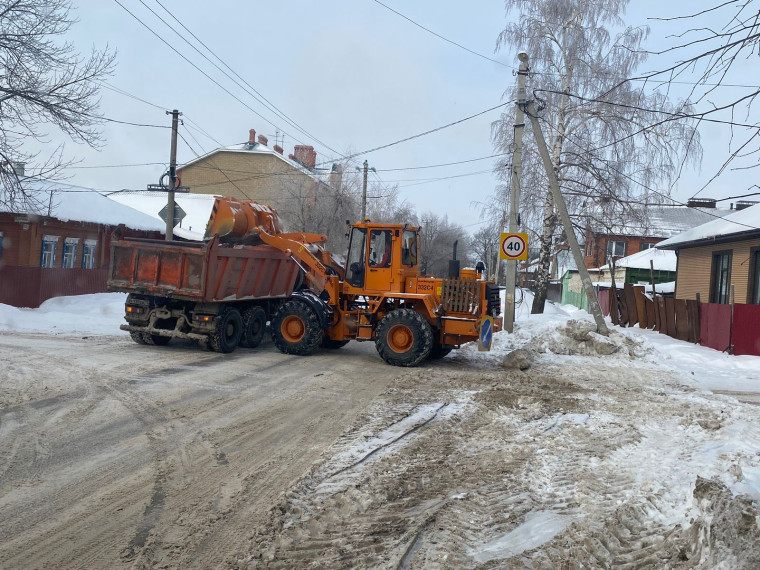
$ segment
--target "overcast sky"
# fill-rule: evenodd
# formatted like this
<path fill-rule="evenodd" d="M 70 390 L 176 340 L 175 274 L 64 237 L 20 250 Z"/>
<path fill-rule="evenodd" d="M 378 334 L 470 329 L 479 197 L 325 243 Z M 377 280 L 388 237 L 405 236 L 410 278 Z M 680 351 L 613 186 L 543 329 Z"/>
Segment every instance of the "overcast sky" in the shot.
<path fill-rule="evenodd" d="M 431 30 L 483 56 L 475 55 L 428 33 L 373 0 L 258 2 L 160 0 L 161 4 L 249 84 L 279 110 L 279 117 L 217 70 L 184 42 L 182 37 L 199 44 L 154 0 L 118 0 L 156 33 L 241 100 L 236 100 L 167 46 L 113 0 L 74 0 L 78 21 L 68 38 L 84 51 L 108 45 L 118 53 L 116 70 L 103 92 L 101 110 L 106 117 L 127 122 L 168 126 L 171 118 L 164 111 L 175 108 L 184 113 L 178 155 L 180 164 L 220 146 L 244 142 L 251 128 L 269 137 L 271 147 L 279 131 L 287 154 L 295 144 L 314 144 L 319 163 L 400 140 L 482 112 L 506 101 L 502 94 L 515 85 L 516 54 L 494 51 L 496 37 L 507 21 L 502 1 L 493 0 L 464 3 L 447 0 L 383 1 L 388 5 Z M 378 170 L 372 180 L 401 186 L 402 196 L 421 212 L 431 210 L 475 231 L 481 221 L 480 206 L 495 189 L 494 158 L 437 168 L 418 167 L 485 158 L 495 153 L 490 140 L 490 125 L 500 115 L 497 109 L 450 128 L 359 157 Z M 170 130 L 110 123 L 104 126 L 104 146 L 98 151 L 68 143 L 64 154 L 84 159 L 71 171 L 71 183 L 105 190 L 140 189 L 157 181 L 169 159 Z M 692 12 L 717 2 L 635 0 L 625 18 L 630 25 L 650 24 L 652 31 L 647 47 L 661 48 L 676 41 L 665 36 L 683 30 L 682 24 L 647 21 L 647 17 L 667 17 Z M 701 129 L 706 156 L 700 172 L 687 171 L 672 195 L 683 202 L 700 189 L 728 157 L 729 128 L 711 124 Z M 717 198 L 744 194 L 754 182 L 755 172 L 728 172 L 699 195 Z M 749 61 L 727 83 L 757 83 L 757 64 Z M 712 100 L 747 93 L 747 87 L 719 88 Z M 160 162 L 165 165 L 116 168 L 93 167 Z M 181 33 L 175 33 L 147 9 L 147 5 Z M 666 58 L 648 62 L 644 69 L 659 67 Z"/>

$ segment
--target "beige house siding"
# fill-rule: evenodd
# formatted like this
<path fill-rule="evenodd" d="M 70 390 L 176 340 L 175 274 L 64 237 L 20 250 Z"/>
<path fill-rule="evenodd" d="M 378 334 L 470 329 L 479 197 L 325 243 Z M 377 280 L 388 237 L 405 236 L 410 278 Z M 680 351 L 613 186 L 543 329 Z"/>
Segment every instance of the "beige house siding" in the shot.
<path fill-rule="evenodd" d="M 730 282 L 734 287 L 735 299 L 736 303 L 748 303 L 749 274 L 750 266 L 750 249 L 760 246 L 760 239 L 754 239 L 706 246 L 680 249 L 678 255 L 676 298 L 683 299 L 695 299 L 698 292 L 702 302 L 709 302 L 712 270 L 712 257 L 715 252 L 732 251 L 732 256 Z"/>
<path fill-rule="evenodd" d="M 188 187 L 191 193 L 212 194 L 234 197 L 245 200 L 252 200 L 269 205 L 279 212 L 284 213 L 313 198 L 322 184 L 307 174 L 295 168 L 275 155 L 245 152 L 224 151 L 213 154 L 202 160 L 179 169 L 179 173 L 182 185 Z"/>

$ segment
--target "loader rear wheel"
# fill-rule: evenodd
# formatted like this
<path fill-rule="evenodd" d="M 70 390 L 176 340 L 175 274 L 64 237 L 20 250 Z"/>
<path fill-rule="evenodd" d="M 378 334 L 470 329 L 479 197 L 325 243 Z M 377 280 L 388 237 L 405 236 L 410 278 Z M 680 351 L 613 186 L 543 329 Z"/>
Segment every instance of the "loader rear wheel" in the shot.
<path fill-rule="evenodd" d="M 209 337 L 209 347 L 214 351 L 224 353 L 232 352 L 238 345 L 242 333 L 243 325 L 241 314 L 236 308 L 228 308 L 222 313 L 217 321 L 214 332 Z"/>
<path fill-rule="evenodd" d="M 306 303 L 296 299 L 292 299 L 282 304 L 272 317 L 272 329 L 271 333 L 273 342 L 278 349 L 285 354 L 304 355 L 310 355 L 319 347 L 323 340 L 324 334 L 316 314 Z"/>
<path fill-rule="evenodd" d="M 240 346 L 248 348 L 256 348 L 261 342 L 265 333 L 267 318 L 265 310 L 260 306 L 252 306 L 243 311 L 242 316 L 242 322 L 243 328 L 240 342 Z"/>
<path fill-rule="evenodd" d="M 428 322 L 416 311 L 409 309 L 397 309 L 386 315 L 377 326 L 375 343 L 378 353 L 389 365 L 410 367 L 417 366 L 429 355 L 433 346 L 433 337 L 432 330 Z"/>
<path fill-rule="evenodd" d="M 451 352 L 454 348 L 444 346 L 436 342 L 433 347 L 427 359 L 433 360 L 442 359 Z"/>

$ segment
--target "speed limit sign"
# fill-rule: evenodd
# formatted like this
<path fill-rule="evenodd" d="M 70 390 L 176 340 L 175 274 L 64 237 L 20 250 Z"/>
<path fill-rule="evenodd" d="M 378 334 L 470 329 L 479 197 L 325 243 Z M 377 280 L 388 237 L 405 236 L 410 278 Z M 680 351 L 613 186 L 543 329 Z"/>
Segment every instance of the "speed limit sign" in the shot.
<path fill-rule="evenodd" d="M 527 260 L 528 233 L 502 233 L 501 237 L 500 258 L 510 260 Z"/>

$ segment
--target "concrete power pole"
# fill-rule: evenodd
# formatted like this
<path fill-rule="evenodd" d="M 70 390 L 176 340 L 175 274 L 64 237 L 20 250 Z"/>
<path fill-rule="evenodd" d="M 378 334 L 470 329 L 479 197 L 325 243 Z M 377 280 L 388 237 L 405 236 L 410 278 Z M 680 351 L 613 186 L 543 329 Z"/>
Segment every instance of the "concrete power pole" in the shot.
<path fill-rule="evenodd" d="M 523 107 L 527 101 L 526 88 L 529 57 L 525 51 L 519 51 L 518 56 L 520 63 L 518 74 L 518 97 L 514 128 L 514 145 L 512 165 L 510 204 L 510 213 L 508 223 L 508 233 L 514 233 L 518 231 L 519 223 L 519 208 L 522 167 L 522 155 L 524 126 L 524 114 Z M 512 334 L 515 315 L 515 296 L 517 265 L 517 260 L 506 260 L 506 287 L 504 321 L 504 328 Z"/>
<path fill-rule="evenodd" d="M 177 139 L 178 133 L 178 123 L 181 113 L 176 109 L 171 112 L 167 111 L 166 114 L 172 114 L 172 129 L 170 155 L 170 160 L 169 175 L 170 183 L 168 195 L 165 239 L 170 242 L 173 238 L 174 217 L 175 207 L 176 170 Z"/>
<path fill-rule="evenodd" d="M 536 109 L 533 101 L 528 101 L 525 107 L 525 111 L 531 121 L 532 129 L 550 184 L 550 188 L 554 202 L 565 230 L 566 237 L 580 274 L 587 297 L 590 310 L 597 325 L 597 332 L 605 336 L 609 336 L 609 332 L 606 326 L 603 315 L 579 246 L 559 185 L 557 174 L 551 159 L 541 127 L 538 121 Z"/>
<path fill-rule="evenodd" d="M 363 187 L 362 200 L 361 221 L 363 222 L 366 218 L 367 193 L 368 177 L 368 171 L 371 170 L 376 173 L 375 167 L 369 167 L 367 159 L 363 164 L 363 169 L 356 167 L 357 170 L 363 170 Z"/>

